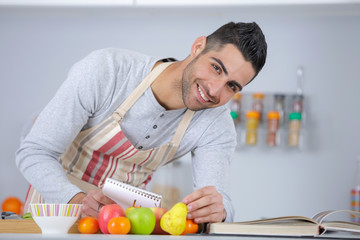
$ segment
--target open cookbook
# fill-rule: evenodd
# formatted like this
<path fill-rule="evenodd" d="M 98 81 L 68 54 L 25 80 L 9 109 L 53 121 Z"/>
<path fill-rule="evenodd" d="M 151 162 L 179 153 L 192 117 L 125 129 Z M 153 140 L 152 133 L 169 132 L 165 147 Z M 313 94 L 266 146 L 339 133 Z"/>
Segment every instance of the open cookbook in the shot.
<path fill-rule="evenodd" d="M 331 231 L 339 231 L 355 233 L 360 237 L 360 224 L 342 220 L 341 221 L 327 220 L 330 215 L 347 215 L 349 220 L 351 215 L 355 215 L 360 216 L 360 212 L 348 210 L 332 210 L 318 213 L 314 217 L 310 218 L 301 216 L 288 216 L 264 219 L 252 221 L 240 222 L 232 222 L 212 223 L 207 225 L 206 232 L 212 234 L 239 235 L 257 235 L 280 236 L 318 236 Z"/>

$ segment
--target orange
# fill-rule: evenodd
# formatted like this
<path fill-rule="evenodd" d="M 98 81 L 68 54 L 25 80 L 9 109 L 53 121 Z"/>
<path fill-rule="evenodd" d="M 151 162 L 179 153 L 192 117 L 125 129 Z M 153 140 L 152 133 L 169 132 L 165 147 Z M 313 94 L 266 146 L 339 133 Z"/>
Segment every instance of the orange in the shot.
<path fill-rule="evenodd" d="M 22 207 L 22 202 L 16 197 L 9 197 L 5 199 L 2 204 L 2 211 L 9 211 L 17 214 L 20 215 Z"/>
<path fill-rule="evenodd" d="M 88 234 L 94 234 L 98 232 L 99 232 L 99 227 L 98 220 L 94 217 L 84 217 L 79 221 L 78 225 L 78 229 L 81 233 Z"/>
<path fill-rule="evenodd" d="M 193 221 L 193 219 L 187 219 L 186 222 L 186 224 L 184 232 L 183 231 L 182 235 L 189 234 L 193 234 L 197 233 L 198 229 L 198 224 Z"/>
<path fill-rule="evenodd" d="M 128 234 L 131 228 L 131 224 L 129 220 L 125 217 L 117 217 L 110 219 L 108 223 L 108 230 L 110 234 Z"/>

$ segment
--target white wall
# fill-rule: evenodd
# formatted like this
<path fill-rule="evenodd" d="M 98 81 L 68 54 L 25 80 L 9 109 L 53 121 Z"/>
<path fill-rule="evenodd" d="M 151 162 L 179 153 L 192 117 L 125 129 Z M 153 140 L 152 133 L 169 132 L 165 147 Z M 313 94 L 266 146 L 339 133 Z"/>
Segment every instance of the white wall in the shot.
<path fill-rule="evenodd" d="M 197 36 L 206 35 L 228 21 L 256 21 L 263 29 L 269 45 L 267 64 L 256 80 L 245 88 L 245 92 L 260 91 L 293 93 L 296 88 L 296 69 L 300 64 L 305 68 L 304 93 L 306 97 L 307 127 L 306 147 L 299 151 L 266 150 L 257 148 L 237 151 L 234 157 L 230 186 L 238 220 L 293 214 L 310 216 L 316 211 L 338 208 L 349 208 L 349 193 L 355 172 L 356 155 L 360 155 L 359 142 L 360 129 L 358 125 L 360 114 L 358 89 L 360 89 L 359 73 L 360 61 L 360 11 L 358 6 L 346 8 L 314 6 L 309 8 L 297 7 L 283 7 L 179 8 L 175 9 L 145 8 L 0 8 L 0 107 L 1 111 L 0 138 L 1 165 L 0 172 L 0 201 L 10 194 L 25 199 L 27 183 L 15 167 L 14 154 L 18 146 L 22 127 L 29 118 L 47 103 L 65 78 L 71 65 L 93 50 L 106 47 L 127 48 L 155 55 L 166 55 L 182 59 L 187 55 L 193 41 Z"/>

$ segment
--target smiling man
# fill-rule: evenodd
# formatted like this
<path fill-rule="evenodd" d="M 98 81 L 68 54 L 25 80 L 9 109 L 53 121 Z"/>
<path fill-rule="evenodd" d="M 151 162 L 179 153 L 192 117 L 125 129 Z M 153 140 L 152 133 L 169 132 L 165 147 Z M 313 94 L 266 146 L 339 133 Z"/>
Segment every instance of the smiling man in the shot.
<path fill-rule="evenodd" d="M 83 215 L 97 216 L 100 206 L 114 202 L 102 194 L 101 188 L 106 178 L 110 177 L 144 189 L 158 168 L 191 152 L 194 191 L 183 199 L 189 210 L 188 217 L 199 223 L 208 222 L 232 221 L 234 214 L 233 207 L 226 188 L 232 154 L 236 145 L 236 133 L 228 110 L 224 105 L 256 76 L 265 64 L 267 47 L 264 35 L 256 23 L 235 23 L 231 22 L 223 26 L 207 37 L 201 36 L 194 41 L 188 57 L 181 61 L 177 61 L 149 56 L 130 51 L 118 49 L 104 49 L 95 51 L 74 65 L 67 78 L 54 97 L 40 114 L 30 132 L 22 142 L 16 157 L 17 166 L 31 185 L 27 196 L 25 211 L 30 202 L 83 203 Z"/>

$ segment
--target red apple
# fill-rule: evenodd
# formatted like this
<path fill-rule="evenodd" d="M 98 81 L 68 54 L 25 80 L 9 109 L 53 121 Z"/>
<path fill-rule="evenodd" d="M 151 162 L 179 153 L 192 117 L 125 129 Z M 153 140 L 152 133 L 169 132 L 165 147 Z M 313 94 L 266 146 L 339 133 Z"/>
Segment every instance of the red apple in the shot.
<path fill-rule="evenodd" d="M 160 224 L 160 220 L 164 213 L 167 212 L 167 209 L 159 207 L 153 207 L 151 208 L 150 208 L 154 213 L 156 221 L 156 224 L 154 229 L 152 233 L 153 234 L 168 234 L 168 233 L 161 229 Z"/>
<path fill-rule="evenodd" d="M 106 205 L 102 207 L 99 213 L 98 218 L 99 225 L 101 232 L 105 234 L 109 234 L 108 228 L 107 228 L 109 220 L 112 218 L 117 217 L 126 217 L 123 209 L 120 205 L 116 204 L 109 204 L 111 205 Z"/>

